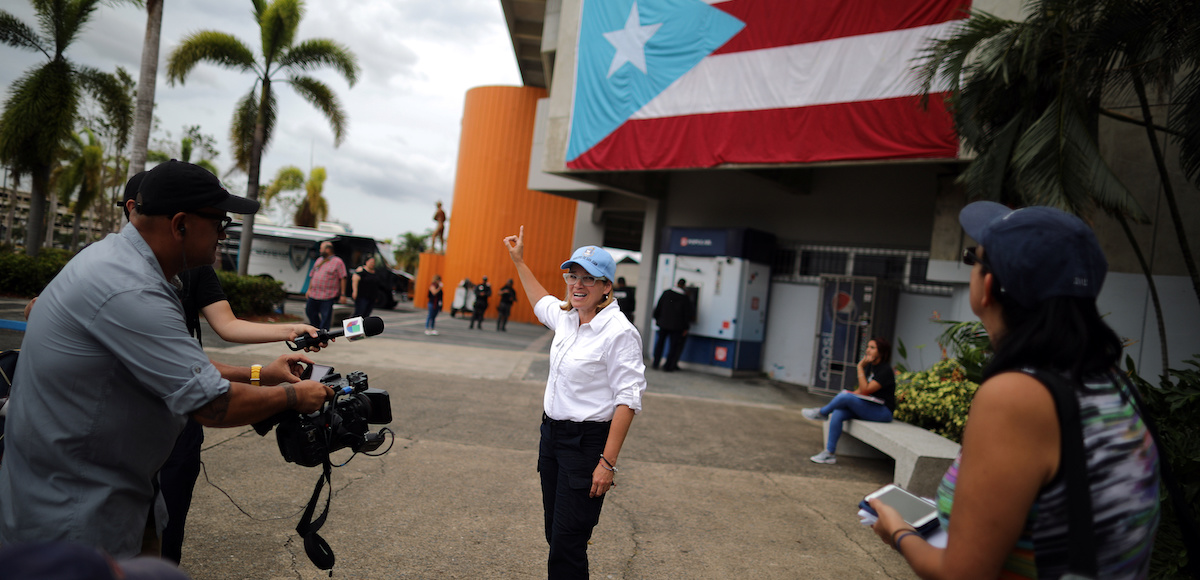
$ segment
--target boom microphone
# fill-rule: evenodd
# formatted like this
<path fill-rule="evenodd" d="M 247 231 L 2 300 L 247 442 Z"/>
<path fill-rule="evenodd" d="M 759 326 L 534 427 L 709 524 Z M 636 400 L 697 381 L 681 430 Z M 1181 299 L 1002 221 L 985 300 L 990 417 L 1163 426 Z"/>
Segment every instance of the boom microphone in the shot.
<path fill-rule="evenodd" d="M 344 319 L 342 328 L 327 330 L 318 330 L 318 336 L 315 338 L 309 335 L 300 336 L 293 343 L 289 341 L 288 345 L 294 352 L 309 347 L 318 347 L 334 338 L 345 336 L 348 340 L 353 341 L 380 334 L 384 328 L 384 324 L 381 318 L 374 316 L 365 318 L 359 317 Z"/>

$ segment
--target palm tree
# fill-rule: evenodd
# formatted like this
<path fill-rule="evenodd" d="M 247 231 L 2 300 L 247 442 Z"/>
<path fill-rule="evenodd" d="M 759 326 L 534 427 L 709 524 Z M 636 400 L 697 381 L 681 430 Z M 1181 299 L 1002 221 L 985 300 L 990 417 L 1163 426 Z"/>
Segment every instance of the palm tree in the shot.
<path fill-rule="evenodd" d="M 25 252 L 35 256 L 42 244 L 51 170 L 61 143 L 69 137 L 74 127 L 82 93 L 88 93 L 98 101 L 108 117 L 119 123 L 128 116 L 132 108 L 129 98 L 114 75 L 70 62 L 64 53 L 93 15 L 101 0 L 59 0 L 54 2 L 33 1 L 40 33 L 8 12 L 0 9 L 0 40 L 12 47 L 40 53 L 46 57 L 46 62 L 29 70 L 11 86 L 0 120 L 0 162 L 9 166 L 17 173 L 31 175 L 31 204 L 26 229 Z M 118 148 L 124 148 L 130 127 L 118 125 Z"/>
<path fill-rule="evenodd" d="M 401 235 L 399 247 L 394 250 L 394 257 L 398 268 L 406 272 L 414 272 L 420 260 L 420 254 L 424 252 L 426 248 L 426 243 L 430 238 L 432 231 L 427 231 L 423 234 L 417 234 L 412 232 L 408 232 Z"/>
<path fill-rule="evenodd" d="M 956 127 L 964 145 L 978 154 L 960 177 L 969 199 L 989 199 L 1012 205 L 1051 205 L 1086 217 L 1096 208 L 1115 218 L 1127 236 L 1146 278 L 1157 316 L 1164 369 L 1168 368 L 1167 344 L 1160 302 L 1151 270 L 1128 222 L 1149 220 L 1100 153 L 1097 137 L 1100 115 L 1123 118 L 1101 107 L 1102 97 L 1110 96 L 1120 72 L 1131 63 L 1132 35 L 1145 34 L 1145 29 L 1128 29 L 1121 36 L 1121 1 L 1071 0 L 1042 0 L 1028 3 L 1024 21 L 1009 21 L 977 10 L 948 38 L 930 42 L 918 68 L 926 95 L 938 84 L 948 88 Z"/>
<path fill-rule="evenodd" d="M 192 125 L 185 128 L 177 148 L 172 144 L 166 144 L 173 151 L 147 149 L 143 162 L 148 161 L 162 163 L 174 158 L 186 162 L 193 163 L 202 167 L 215 175 L 220 175 L 218 167 L 209 159 L 215 157 L 219 154 L 215 147 L 215 139 L 211 136 L 202 133 L 199 125 Z M 196 160 L 192 160 L 193 152 L 198 152 L 199 156 Z M 170 139 L 170 132 L 166 138 Z"/>
<path fill-rule="evenodd" d="M 346 48 L 330 39 L 310 39 L 295 43 L 295 35 L 304 11 L 303 0 L 252 0 L 256 19 L 261 29 L 261 61 L 257 60 L 249 46 L 231 35 L 214 31 L 197 32 L 184 39 L 168 58 L 168 80 L 182 84 L 194 65 L 205 62 L 255 74 L 255 81 L 249 93 L 242 98 L 235 110 L 230 133 L 237 166 L 248 173 L 247 198 L 258 200 L 262 153 L 270 141 L 276 118 L 277 105 L 272 82 L 286 82 L 303 98 L 320 110 L 327 118 L 334 132 L 335 146 L 340 145 L 345 133 L 346 116 L 334 92 L 324 83 L 304 73 L 310 69 L 328 66 L 339 72 L 353 87 L 360 69 L 355 56 Z M 239 252 L 239 274 L 246 275 L 253 236 L 253 215 L 246 215 L 244 221 Z"/>
<path fill-rule="evenodd" d="M 71 206 L 74 217 L 71 244 L 71 250 L 76 251 L 79 247 L 80 227 L 83 213 L 95 204 L 96 200 L 103 197 L 105 165 L 105 153 L 100 141 L 90 129 L 84 129 L 83 136 L 77 133 L 71 135 L 63 149 L 64 164 L 55 168 L 52 179 L 60 203 Z"/>
<path fill-rule="evenodd" d="M 137 86 L 136 109 L 133 131 L 133 148 L 131 152 L 127 178 L 144 170 L 148 152 L 149 138 L 153 121 L 153 114 L 163 11 L 163 0 L 147 0 L 145 5 L 147 10 L 147 21 Z"/>
<path fill-rule="evenodd" d="M 263 189 L 260 197 L 264 210 L 270 209 L 272 205 L 282 192 L 298 190 L 304 187 L 305 178 L 303 173 L 298 167 L 289 165 L 279 169 L 274 180 Z M 287 203 L 284 208 L 290 207 L 291 203 Z"/>
<path fill-rule="evenodd" d="M 324 183 L 326 179 L 326 171 L 324 167 L 314 167 L 310 173 L 310 178 L 304 183 L 306 192 L 305 196 L 301 201 L 294 216 L 295 225 L 305 227 L 315 227 L 328 216 L 328 201 L 322 196 Z"/>

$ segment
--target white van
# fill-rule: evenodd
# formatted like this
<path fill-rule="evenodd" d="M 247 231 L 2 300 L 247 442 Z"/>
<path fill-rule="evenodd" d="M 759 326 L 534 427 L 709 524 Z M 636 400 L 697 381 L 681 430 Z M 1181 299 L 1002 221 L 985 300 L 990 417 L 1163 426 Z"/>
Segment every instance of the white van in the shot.
<path fill-rule="evenodd" d="M 318 230 L 311 228 L 255 224 L 254 228 L 255 234 L 248 271 L 249 275 L 264 276 L 281 282 L 285 291 L 291 294 L 304 294 L 307 290 L 309 272 L 319 254 L 319 244 L 324 241 L 332 241 L 336 255 L 342 259 L 350 271 L 364 263 L 368 257 L 375 256 L 378 271 L 384 272 L 385 290 L 375 306 L 392 309 L 400 300 L 406 299 L 412 275 L 391 269 L 389 257 L 374 238 Z M 221 269 L 236 271 L 242 223 L 234 221 L 227 230 L 227 239 L 221 243 Z"/>

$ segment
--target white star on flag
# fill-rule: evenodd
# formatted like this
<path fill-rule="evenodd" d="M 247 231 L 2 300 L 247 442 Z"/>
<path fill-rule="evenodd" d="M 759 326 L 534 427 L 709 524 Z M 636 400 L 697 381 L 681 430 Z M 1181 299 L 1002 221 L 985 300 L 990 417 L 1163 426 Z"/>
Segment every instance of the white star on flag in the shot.
<path fill-rule="evenodd" d="M 609 78 L 626 63 L 631 63 L 643 73 L 647 73 L 645 58 L 644 45 L 663 24 L 659 23 L 645 26 L 640 26 L 637 3 L 635 0 L 623 29 L 607 32 L 602 35 L 617 49 L 608 72 Z"/>

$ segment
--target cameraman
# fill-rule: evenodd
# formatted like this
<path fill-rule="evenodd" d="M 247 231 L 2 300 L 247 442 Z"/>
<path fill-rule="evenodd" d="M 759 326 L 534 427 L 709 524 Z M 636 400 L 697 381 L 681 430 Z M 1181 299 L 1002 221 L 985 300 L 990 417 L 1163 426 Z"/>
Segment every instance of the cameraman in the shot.
<path fill-rule="evenodd" d="M 186 329 L 183 310 L 175 292 L 178 273 L 198 264 L 211 264 L 228 222 L 225 212 L 254 213 L 259 203 L 228 194 L 214 175 L 197 166 L 172 160 L 152 169 L 141 183 L 132 222 L 121 231 L 81 251 L 48 286 L 31 313 L 8 411 L 5 460 L 0 467 L 0 542 L 64 540 L 100 547 L 119 559 L 141 553 L 144 537 L 152 547 L 166 519 L 154 476 L 162 465 L 189 415 L 205 426 L 228 427 L 251 424 L 286 409 L 311 413 L 332 397 L 332 389 L 316 381 L 299 381 L 291 367 L 309 359 L 299 354 L 287 355 L 261 369 L 260 383 L 284 386 L 264 389 L 250 385 L 253 370 L 226 366 L 224 379 Z"/>

